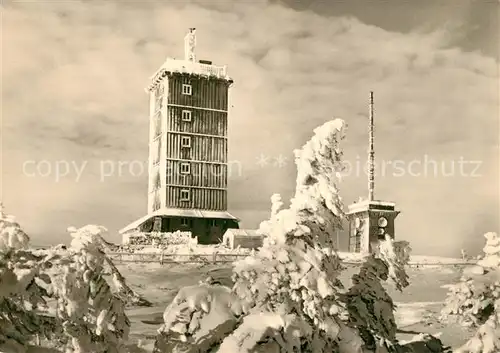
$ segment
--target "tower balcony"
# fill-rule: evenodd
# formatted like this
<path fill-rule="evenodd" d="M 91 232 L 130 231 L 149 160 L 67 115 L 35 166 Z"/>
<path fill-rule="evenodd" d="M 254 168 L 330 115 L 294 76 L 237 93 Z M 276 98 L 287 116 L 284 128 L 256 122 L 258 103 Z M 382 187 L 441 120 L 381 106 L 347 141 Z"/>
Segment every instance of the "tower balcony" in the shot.
<path fill-rule="evenodd" d="M 227 65 L 221 66 L 214 65 L 209 61 L 203 61 L 194 62 L 192 61 L 167 58 L 165 62 L 155 74 L 150 77 L 151 83 L 146 90 L 150 91 L 156 87 L 169 73 L 176 73 L 197 75 L 232 81 L 232 80 L 227 73 Z"/>

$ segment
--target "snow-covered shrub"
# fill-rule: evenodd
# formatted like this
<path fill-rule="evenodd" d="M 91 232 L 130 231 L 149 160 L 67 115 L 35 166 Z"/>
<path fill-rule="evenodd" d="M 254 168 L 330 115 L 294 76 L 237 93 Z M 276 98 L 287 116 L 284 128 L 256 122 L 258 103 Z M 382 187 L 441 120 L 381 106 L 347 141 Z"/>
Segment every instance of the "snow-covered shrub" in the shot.
<path fill-rule="evenodd" d="M 159 335 L 152 353 L 175 352 L 193 353 L 202 352 L 207 352 L 218 347 L 221 341 L 236 328 L 242 312 L 241 305 L 237 297 L 232 293 L 230 288 L 211 283 L 204 283 L 197 286 L 193 286 L 182 288 L 164 312 L 164 324 L 159 330 Z"/>
<path fill-rule="evenodd" d="M 494 305 L 493 312 L 482 326 L 481 325 L 475 335 L 464 345 L 456 350 L 455 353 L 495 353 L 500 352 L 500 299 L 496 298 Z"/>
<path fill-rule="evenodd" d="M 106 256 L 105 252 L 113 249 L 111 244 L 104 240 L 104 234 L 108 232 L 105 227 L 93 225 L 88 225 L 81 228 L 69 227 L 68 230 L 72 238 L 71 245 L 71 249 L 77 251 L 84 250 L 87 245 L 97 249 L 101 255 L 102 253 L 103 267 L 110 270 L 113 282 L 118 294 L 126 304 L 134 306 L 151 306 L 152 304 L 133 290 L 126 284 L 126 280 L 121 274 L 108 256 Z"/>
<path fill-rule="evenodd" d="M 46 303 L 43 297 L 46 293 L 35 280 L 36 276 L 47 279 L 39 275 L 40 269 L 38 265 L 40 258 L 27 251 L 23 250 L 28 246 L 29 238 L 14 219 L 14 217 L 5 213 L 3 207 L 0 202 L 0 352 L 24 353 L 32 339 L 38 334 L 49 336 L 53 325 L 51 318 L 36 314 L 33 309 Z"/>
<path fill-rule="evenodd" d="M 101 233 L 106 229 L 96 226 L 88 226 L 77 230 L 73 228 L 71 245 L 67 254 L 54 254 L 46 260 L 51 262 L 52 266 L 48 272 L 51 281 L 50 292 L 57 299 L 56 320 L 62 327 L 63 335 L 61 342 L 67 352 L 82 353 L 100 353 L 111 352 L 116 353 L 125 351 L 124 342 L 127 338 L 130 324 L 125 312 L 125 303 L 119 296 L 115 295 L 103 276 L 104 267 L 107 263 L 105 254 L 101 247 Z"/>
<path fill-rule="evenodd" d="M 500 238 L 497 233 L 489 232 L 483 235 L 486 239 L 486 244 L 484 248 L 483 247 L 484 256 L 479 262 L 478 260 L 478 265 L 485 268 L 494 269 L 500 268 Z"/>
<path fill-rule="evenodd" d="M 475 274 L 463 276 L 460 282 L 450 287 L 450 291 L 445 306 L 442 311 L 442 319 L 455 319 L 466 326 L 479 326 L 478 330 L 474 337 L 456 351 L 460 353 L 491 353 L 500 352 L 500 239 L 496 233 L 485 233 L 486 244 L 483 250 L 486 256 L 477 264 L 483 269 Z"/>
<path fill-rule="evenodd" d="M 16 222 L 14 217 L 5 213 L 3 203 L 0 202 L 0 253 L 4 253 L 10 250 L 22 249 L 26 248 L 29 242 L 29 238 L 25 232 L 21 229 L 20 225 Z"/>
<path fill-rule="evenodd" d="M 4 239 L 15 234 L 20 241 L 3 242 L 8 245 L 7 250 L 0 252 L 0 352 L 23 353 L 41 351 L 32 345 L 48 347 L 44 352 L 70 352 L 75 353 L 126 352 L 123 343 L 127 338 L 130 323 L 124 312 L 124 302 L 119 296 L 115 295 L 103 276 L 103 267 L 108 263 L 102 247 L 101 228 L 92 226 L 73 231 L 74 238 L 69 249 L 58 247 L 48 250 L 31 251 L 22 249 L 28 246 L 27 238 L 13 218 L 2 213 L 2 224 L 0 236 Z"/>

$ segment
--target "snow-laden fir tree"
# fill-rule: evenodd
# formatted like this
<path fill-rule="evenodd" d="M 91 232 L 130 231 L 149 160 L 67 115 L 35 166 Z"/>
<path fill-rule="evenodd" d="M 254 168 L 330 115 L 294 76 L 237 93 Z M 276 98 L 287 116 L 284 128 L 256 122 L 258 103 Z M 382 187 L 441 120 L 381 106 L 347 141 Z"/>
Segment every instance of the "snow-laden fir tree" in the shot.
<path fill-rule="evenodd" d="M 283 323 L 272 331 L 282 335 L 297 331 L 300 337 L 283 337 L 283 341 L 269 337 L 270 345 L 278 346 L 284 351 L 291 348 L 286 345 L 292 344 L 303 352 L 329 352 L 343 350 L 338 344 L 350 343 L 349 351 L 360 349 L 360 341 L 351 339 L 339 340 L 346 333 L 353 334 L 336 315 L 343 310 L 338 302 L 338 291 L 341 287 L 338 276 L 342 268 L 334 247 L 335 231 L 341 227 L 343 212 L 342 202 L 338 194 L 338 185 L 342 168 L 342 153 L 340 144 L 345 132 L 345 123 L 341 120 L 333 120 L 315 129 L 313 137 L 299 150 L 294 151 L 297 168 L 296 191 L 290 203 L 290 207 L 277 212 L 269 223 L 269 235 L 263 248 L 253 257 L 249 257 L 237 263 L 234 268 L 234 291 L 242 301 L 244 310 L 248 315 L 242 323 L 255 321 L 264 312 L 273 323 L 268 330 L 274 328 L 277 321 Z M 225 340 L 221 347 L 221 353 L 238 348 L 234 345 L 240 333 L 236 332 Z M 257 337 L 259 342 L 264 337 Z"/>
<path fill-rule="evenodd" d="M 381 282 L 389 280 L 400 291 L 409 285 L 405 267 L 409 260 L 410 247 L 406 241 L 394 242 L 391 236 L 386 235 L 386 239 L 380 242 L 378 252 L 367 257 L 366 261 L 362 264 L 359 274 L 355 274 L 352 279 L 353 285 L 348 291 L 345 298 L 348 311 L 350 324 L 358 329 L 363 339 L 365 347 L 372 350 L 378 349 L 380 353 L 382 350 L 396 352 L 398 348 L 396 339 L 397 327 L 394 314 L 396 308 L 392 300 Z"/>
<path fill-rule="evenodd" d="M 267 236 L 263 247 L 256 254 L 236 263 L 233 270 L 235 283 L 232 291 L 208 284 L 189 288 L 179 293 L 165 313 L 165 324 L 159 332 L 154 352 L 208 352 L 218 346 L 218 353 L 268 352 L 339 352 L 354 353 L 361 352 L 361 340 L 356 331 L 345 326 L 340 317 L 343 308 L 338 302 L 338 290 L 342 287 L 337 277 L 342 269 L 339 259 L 333 248 L 335 232 L 340 226 L 343 215 L 342 206 L 337 187 L 342 169 L 340 142 L 344 137 L 345 123 L 340 120 L 333 120 L 314 130 L 314 136 L 302 149 L 294 151 L 298 171 L 295 194 L 288 209 L 281 209 L 279 197 L 273 197 L 273 209 L 270 220 L 265 223 Z M 208 315 L 212 318 L 210 326 L 200 324 Z M 222 291 L 225 295 L 214 295 Z"/>
<path fill-rule="evenodd" d="M 486 244 L 483 250 L 485 254 L 482 260 L 478 261 L 479 271 L 475 269 L 474 274 L 464 276 L 459 283 L 450 286 L 450 292 L 442 312 L 442 319 L 448 319 L 453 318 L 465 325 L 478 327 L 476 334 L 463 346 L 456 350 L 456 353 L 500 353 L 500 238 L 496 233 L 490 232 L 485 234 Z"/>
<path fill-rule="evenodd" d="M 124 344 L 129 330 L 129 322 L 124 311 L 124 302 L 120 296 L 115 295 L 103 276 L 103 267 L 107 262 L 107 258 L 98 239 L 103 229 L 95 226 L 88 226 L 74 232 L 72 246 L 67 250 L 58 247 L 45 251 L 35 251 L 25 250 L 28 245 L 28 238 L 13 218 L 2 212 L 0 223 L 0 236 L 2 247 L 0 254 L 0 352 L 19 353 L 30 353 L 41 352 L 42 346 L 47 348 L 42 352 L 88 353 L 119 353 L 126 352 Z"/>
<path fill-rule="evenodd" d="M 40 273 L 37 264 L 39 258 L 25 250 L 29 243 L 29 238 L 12 216 L 5 213 L 2 205 L 0 202 L 0 352 L 25 353 L 31 340 L 39 333 L 44 334 L 45 329 L 48 336 L 52 327 L 50 319 L 34 313 L 32 309 L 44 304 L 43 296 L 44 290 L 35 281 L 35 277 Z"/>
<path fill-rule="evenodd" d="M 108 230 L 105 227 L 92 225 L 88 225 L 78 229 L 74 227 L 69 227 L 68 230 L 73 238 L 72 243 L 72 248 L 77 249 L 81 247 L 84 244 L 92 243 L 98 246 L 99 250 L 104 253 L 107 251 L 113 251 L 115 248 L 114 244 L 107 242 L 104 237 Z M 141 296 L 128 286 L 125 279 L 108 256 L 104 256 L 104 267 L 111 272 L 113 283 L 116 289 L 118 295 L 122 297 L 126 304 L 132 306 L 152 306 L 152 303 Z"/>

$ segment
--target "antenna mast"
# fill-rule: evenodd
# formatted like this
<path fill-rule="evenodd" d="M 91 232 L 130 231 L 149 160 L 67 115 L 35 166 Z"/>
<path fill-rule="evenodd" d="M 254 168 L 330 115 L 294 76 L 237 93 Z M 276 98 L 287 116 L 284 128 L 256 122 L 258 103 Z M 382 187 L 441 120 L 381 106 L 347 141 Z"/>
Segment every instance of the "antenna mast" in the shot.
<path fill-rule="evenodd" d="M 196 42 L 196 33 L 195 35 L 196 29 L 194 28 L 189 28 L 189 32 L 186 34 L 185 39 L 185 60 L 188 61 L 195 62 L 196 60 L 195 52 Z"/>
<path fill-rule="evenodd" d="M 374 159 L 375 155 L 374 148 L 374 110 L 373 108 L 374 104 L 373 91 L 370 92 L 369 115 L 369 162 L 368 185 L 369 194 L 368 197 L 369 201 L 374 201 L 374 189 L 375 185 L 374 178 L 374 165 L 375 161 Z"/>

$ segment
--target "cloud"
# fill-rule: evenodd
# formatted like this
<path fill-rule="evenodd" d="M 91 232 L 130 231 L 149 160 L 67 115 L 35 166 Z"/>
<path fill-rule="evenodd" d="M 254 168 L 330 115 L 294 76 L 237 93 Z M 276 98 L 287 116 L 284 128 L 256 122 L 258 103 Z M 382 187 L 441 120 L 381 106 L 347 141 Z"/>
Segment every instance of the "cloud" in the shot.
<path fill-rule="evenodd" d="M 292 150 L 304 144 L 315 127 L 334 117 L 345 119 L 349 126 L 345 157 L 350 160 L 365 157 L 368 91 L 375 90 L 377 159 L 411 161 L 427 155 L 438 161 L 456 161 L 461 157 L 482 162 L 482 177 L 445 177 L 385 176 L 377 179 L 377 196 L 397 202 L 403 212 L 398 220 L 397 236 L 410 240 L 417 252 L 456 253 L 463 242 L 476 247 L 484 241 L 477 233 L 498 229 L 498 63 L 492 58 L 452 46 L 446 30 L 394 32 L 363 23 L 352 17 L 328 17 L 308 11 L 302 12 L 264 1 L 177 3 L 73 2 L 18 3 L 5 5 L 3 20 L 3 168 L 3 199 L 9 211 L 16 214 L 37 241 L 63 241 L 66 226 L 96 222 L 109 227 L 117 240 L 115 231 L 145 212 L 147 176 L 123 162 L 147 160 L 148 98 L 143 89 L 166 56 L 182 57 L 183 37 L 187 27 L 198 28 L 198 57 L 227 65 L 235 81 L 231 94 L 232 109 L 230 119 L 230 159 L 241 162 L 242 173 L 230 181 L 230 205 L 247 227 L 255 227 L 268 213 L 271 193 L 279 192 L 291 197 L 295 179 L 294 166 L 260 168 L 255 161 L 259 154 L 292 156 Z M 23 163 L 28 160 L 69 161 L 87 165 L 78 183 L 74 171 L 57 183 L 53 177 L 29 177 L 23 174 Z M 340 186 L 346 203 L 366 192 L 366 177 L 352 175 Z M 114 175 L 101 180 L 102 160 L 113 160 L 115 167 Z M 480 238 L 470 244 L 470 236 Z"/>

